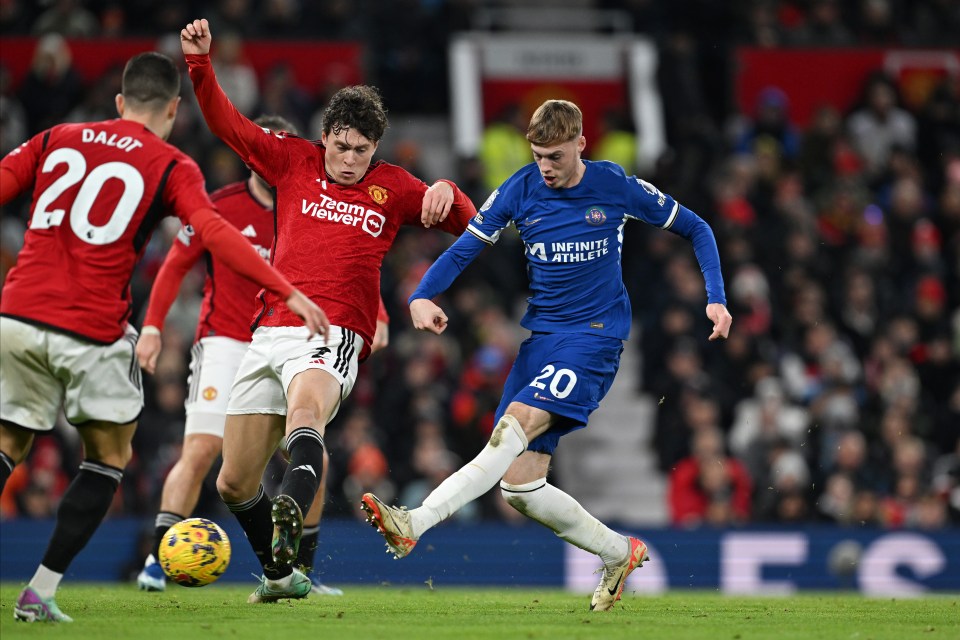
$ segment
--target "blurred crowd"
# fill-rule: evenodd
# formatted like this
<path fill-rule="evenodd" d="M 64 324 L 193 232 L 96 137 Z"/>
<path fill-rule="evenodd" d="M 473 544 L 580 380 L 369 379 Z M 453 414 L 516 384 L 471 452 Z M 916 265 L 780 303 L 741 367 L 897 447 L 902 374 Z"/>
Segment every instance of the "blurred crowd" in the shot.
<path fill-rule="evenodd" d="M 761 46 L 957 45 L 960 31 L 958 0 L 742 0 L 738 2 L 599 0 L 558 4 L 619 11 L 660 46 L 660 81 L 669 147 L 645 178 L 705 218 L 717 234 L 733 327 L 729 341 L 709 344 L 703 278 L 682 238 L 638 224 L 625 228 L 624 275 L 634 304 L 635 330 L 629 346 L 640 354 L 639 389 L 659 402 L 653 440 L 673 524 L 726 526 L 757 522 L 833 522 L 841 525 L 938 528 L 960 523 L 960 76 L 947 74 L 918 107 L 906 108 L 896 82 L 879 71 L 865 78 L 860 99 L 846 113 L 825 105 L 802 127 L 791 118 L 790 97 L 772 85 L 746 110 L 730 107 L 729 54 L 736 43 Z M 29 76 L 15 86 L 0 66 L 0 154 L 53 123 L 113 118 L 120 68 L 85 84 L 72 65 L 68 37 L 161 36 L 157 46 L 181 61 L 176 34 L 190 17 L 208 16 L 218 36 L 213 65 L 232 101 L 248 116 L 277 112 L 315 138 L 325 97 L 298 86 L 283 68 L 260 78 L 243 57 L 245 38 L 359 39 L 369 54 L 368 82 L 379 85 L 394 121 L 408 114 L 447 114 L 446 36 L 470 26 L 477 9 L 505 5 L 476 0 L 368 2 L 273 0 L 219 0 L 198 11 L 194 2 L 140 2 L 136 11 L 111 0 L 0 3 L 0 35 L 41 35 Z M 441 301 L 451 323 L 443 337 L 412 331 L 405 302 L 429 264 L 453 239 L 411 228 L 403 232 L 383 265 L 382 291 L 391 319 L 390 346 L 364 363 L 354 392 L 328 430 L 330 466 L 328 513 L 360 517 L 355 505 L 365 490 L 401 504 L 418 504 L 434 486 L 478 451 L 489 436 L 502 385 L 523 334 L 517 324 L 525 297 L 523 246 L 511 232 L 478 259 Z M 146 382 L 147 402 L 115 509 L 117 513 L 153 517 L 164 475 L 178 457 L 189 356 L 204 275 L 200 267 L 186 279 L 163 336 L 165 349 L 156 374 Z M 0 511 L 4 517 L 49 517 L 79 456 L 76 434 L 65 426 L 39 442 L 8 483 Z M 479 206 L 503 177 L 530 160 L 521 129 L 528 115 L 509 110 L 487 128 L 477 157 L 461 158 L 451 176 Z M 245 177 L 248 170 L 207 131 L 185 78 L 184 102 L 171 141 L 199 161 L 211 190 Z M 621 114 L 584 114 L 605 119 L 603 139 L 588 142 L 588 157 L 615 159 L 631 169 L 636 134 Z M 178 223 L 169 219 L 151 241 L 132 283 L 136 323 Z M 6 206 L 0 229 L 0 273 L 6 273 L 22 240 L 29 201 Z M 399 141 L 378 157 L 401 165 L 431 183 L 418 161 L 431 150 L 411 139 Z M 456 514 L 465 520 L 514 517 L 493 494 Z M 222 510 L 211 480 L 202 495 L 200 512 Z"/>

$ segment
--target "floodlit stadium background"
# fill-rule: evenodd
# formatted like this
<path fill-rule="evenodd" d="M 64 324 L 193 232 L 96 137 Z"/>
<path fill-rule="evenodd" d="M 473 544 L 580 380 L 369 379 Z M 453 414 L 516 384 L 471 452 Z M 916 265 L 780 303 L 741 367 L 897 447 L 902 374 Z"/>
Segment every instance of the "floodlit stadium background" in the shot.
<path fill-rule="evenodd" d="M 687 244 L 668 233 L 628 226 L 622 260 L 636 320 L 616 384 L 587 429 L 563 440 L 551 478 L 601 519 L 650 539 L 654 561 L 630 578 L 637 589 L 720 588 L 729 592 L 783 592 L 798 588 L 857 588 L 865 592 L 905 594 L 960 587 L 960 3 L 948 0 L 739 0 L 493 2 L 409 0 L 377 3 L 221 0 L 196 11 L 187 2 L 11 2 L 0 11 L 0 147 L 3 153 L 56 122 L 112 118 L 122 63 L 133 53 L 156 48 L 181 61 L 177 33 L 194 16 L 211 20 L 217 77 L 245 114 L 279 113 L 315 138 L 325 97 L 346 83 L 375 83 L 383 93 L 392 123 L 376 157 L 400 164 L 426 181 L 452 177 L 477 205 L 531 155 L 518 127 L 545 98 L 571 98 L 585 110 L 586 157 L 615 160 L 695 211 L 711 224 L 718 238 L 734 332 L 725 344 L 708 344 L 702 280 Z M 327 510 L 321 532 L 327 582 L 416 581 L 440 574 L 460 584 L 552 584 L 591 591 L 594 565 L 535 525 L 523 523 L 494 491 L 429 535 L 433 552 L 390 565 L 375 532 L 362 527 L 357 501 L 365 490 L 412 505 L 484 444 L 501 385 L 523 333 L 517 324 L 526 294 L 522 244 L 509 232 L 477 261 L 441 301 L 452 322 L 442 338 L 410 329 L 405 299 L 450 238 L 412 228 L 402 235 L 384 264 L 382 291 L 391 316 L 391 348 L 367 361 L 349 403 L 329 429 L 331 464 Z M 70 572 L 91 579 L 129 579 L 141 567 L 164 475 L 179 455 L 188 354 L 199 307 L 202 270 L 192 273 L 170 318 L 159 373 L 147 382 L 147 405 L 113 514 Z M 4 580 L 28 578 L 42 551 L 27 544 L 48 534 L 52 515 L 80 456 L 75 433 L 66 425 L 41 440 L 8 483 L 1 502 L 0 575 Z M 244 177 L 247 169 L 206 130 L 187 84 L 173 142 L 200 162 L 211 190 Z M 154 238 L 132 283 L 137 319 L 177 224 L 170 221 Z M 27 222 L 28 198 L 4 208 L 0 229 L 1 273 L 13 263 Z M 209 482 L 199 509 L 243 540 Z M 245 579 L 253 555 L 241 544 L 228 578 Z M 515 569 L 534 561 L 538 572 Z"/>

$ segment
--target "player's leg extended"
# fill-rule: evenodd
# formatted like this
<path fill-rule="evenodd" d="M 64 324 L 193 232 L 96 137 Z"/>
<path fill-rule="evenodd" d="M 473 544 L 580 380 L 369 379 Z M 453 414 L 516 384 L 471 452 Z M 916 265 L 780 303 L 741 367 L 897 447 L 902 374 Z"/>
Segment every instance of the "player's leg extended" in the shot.
<path fill-rule="evenodd" d="M 286 447 L 291 459 L 282 479 L 279 495 L 274 499 L 272 515 L 275 529 L 273 542 L 275 562 L 290 564 L 297 560 L 303 528 L 303 513 L 307 513 L 316 501 L 324 472 L 326 459 L 323 440 L 326 425 L 338 409 L 341 399 L 342 388 L 339 380 L 323 369 L 308 369 L 295 374 L 287 389 Z"/>
<path fill-rule="evenodd" d="M 407 555 L 424 532 L 447 518 L 467 503 L 484 494 L 496 484 L 514 461 L 526 448 L 529 440 L 549 429 L 551 417 L 547 411 L 512 402 L 495 427 L 488 443 L 476 457 L 445 480 L 429 494 L 420 507 L 407 511 L 386 505 L 372 494 L 365 494 L 361 504 L 368 515 L 368 519 L 384 536 L 389 549 L 398 558 Z"/>
<path fill-rule="evenodd" d="M 325 450 L 323 460 L 324 466 L 321 475 L 320 484 L 314 501 L 304 518 L 303 525 L 303 531 L 295 564 L 311 579 L 312 586 L 311 593 L 318 595 L 343 595 L 343 590 L 323 584 L 316 570 L 317 566 L 316 553 L 318 547 L 319 531 L 325 500 L 326 481 L 329 465 L 329 457 Z"/>
<path fill-rule="evenodd" d="M 289 575 L 289 569 L 275 567 L 270 549 L 272 530 L 270 517 L 271 503 L 261 484 L 263 473 L 283 434 L 284 416 L 275 414 L 242 414 L 227 415 L 223 443 L 223 461 L 217 480 L 217 489 L 226 506 L 236 517 L 247 537 L 268 578 L 275 579 Z"/>
<path fill-rule="evenodd" d="M 510 467 L 500 484 L 502 496 L 515 509 L 552 530 L 561 539 L 599 556 L 606 568 L 591 605 L 592 610 L 609 610 L 620 596 L 627 576 L 647 558 L 646 546 L 636 538 L 628 538 L 612 530 L 586 511 L 574 498 L 547 482 L 546 477 L 552 455 L 527 450 Z"/>

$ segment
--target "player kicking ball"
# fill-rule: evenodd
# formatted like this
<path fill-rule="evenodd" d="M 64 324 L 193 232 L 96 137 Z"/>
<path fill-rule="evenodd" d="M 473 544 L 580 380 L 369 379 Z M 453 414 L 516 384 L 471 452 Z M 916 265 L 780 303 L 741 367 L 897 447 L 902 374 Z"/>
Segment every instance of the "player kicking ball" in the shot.
<path fill-rule="evenodd" d="M 526 248 L 531 297 L 522 324 L 532 335 L 522 343 L 495 416 L 496 425 L 487 445 L 475 458 L 440 484 L 417 509 L 388 506 L 372 494 L 364 494 L 361 505 L 397 559 L 408 555 L 425 532 L 500 482 L 501 493 L 510 505 L 572 544 L 599 556 L 605 569 L 589 606 L 594 611 L 609 611 L 621 597 L 628 575 L 649 557 L 643 541 L 619 534 L 591 516 L 575 499 L 547 482 L 549 463 L 562 435 L 584 427 L 613 382 L 631 322 L 631 309 L 621 270 L 622 228 L 629 220 L 640 220 L 690 239 L 706 281 L 707 300 L 706 315 L 714 324 L 709 340 L 726 339 L 732 319 L 727 310 L 715 236 L 705 221 L 647 182 L 626 174 L 620 166 L 606 161 L 588 161 L 580 158 L 585 146 L 580 108 L 566 100 L 547 100 L 534 113 L 526 133 L 535 161 L 518 171 L 493 192 L 463 234 L 429 269 L 409 301 L 414 328 L 440 334 L 447 328 L 447 315 L 430 300 L 444 291 L 486 245 L 493 245 L 508 224 L 515 225 Z"/>

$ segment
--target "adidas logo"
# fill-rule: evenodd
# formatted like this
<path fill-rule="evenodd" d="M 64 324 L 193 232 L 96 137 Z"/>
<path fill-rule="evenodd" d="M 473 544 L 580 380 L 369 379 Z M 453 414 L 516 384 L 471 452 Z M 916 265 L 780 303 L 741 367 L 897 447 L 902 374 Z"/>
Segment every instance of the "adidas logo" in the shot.
<path fill-rule="evenodd" d="M 313 468 L 312 465 L 306 464 L 308 465 L 301 465 L 295 468 L 294 471 L 298 470 L 302 470 L 309 471 L 315 477 L 316 477 L 316 473 Z"/>
<path fill-rule="evenodd" d="M 249 224 L 242 230 L 241 234 L 246 237 L 256 237 L 257 235 L 256 231 L 252 225 L 253 224 Z"/>

